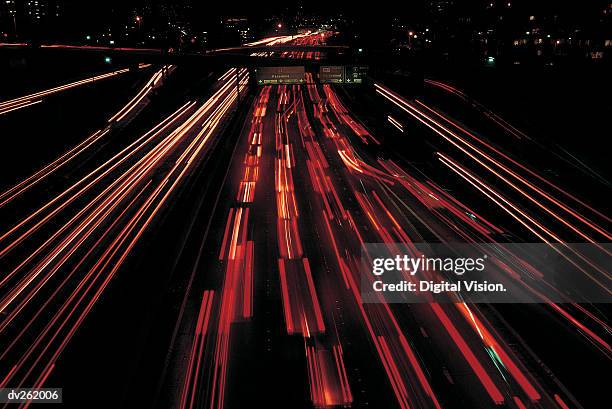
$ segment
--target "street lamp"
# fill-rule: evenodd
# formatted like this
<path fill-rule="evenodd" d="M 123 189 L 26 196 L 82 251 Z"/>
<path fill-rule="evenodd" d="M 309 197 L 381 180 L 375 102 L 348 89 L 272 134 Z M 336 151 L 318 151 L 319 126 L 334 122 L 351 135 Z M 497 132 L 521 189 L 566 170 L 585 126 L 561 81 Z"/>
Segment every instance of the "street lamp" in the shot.
<path fill-rule="evenodd" d="M 17 37 L 17 27 L 16 16 L 16 12 L 15 10 L 11 10 L 10 13 L 12 17 L 13 22 L 14 30 L 15 37 Z"/>

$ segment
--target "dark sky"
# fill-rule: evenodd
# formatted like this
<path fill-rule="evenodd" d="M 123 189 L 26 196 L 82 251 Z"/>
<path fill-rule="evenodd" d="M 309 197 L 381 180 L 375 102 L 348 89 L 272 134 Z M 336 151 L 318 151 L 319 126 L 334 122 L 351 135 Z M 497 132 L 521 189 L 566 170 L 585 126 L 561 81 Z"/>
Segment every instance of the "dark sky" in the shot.
<path fill-rule="evenodd" d="M 369 4 L 364 0 L 248 0 L 114 0 L 64 0 L 73 15 L 88 16 L 92 18 L 99 18 L 99 16 L 107 16 L 114 11 L 131 9 L 147 3 L 157 5 L 164 3 L 170 4 L 185 3 L 190 3 L 196 12 L 195 17 L 201 16 L 202 20 L 224 15 L 265 16 L 272 14 L 278 14 L 286 11 L 296 10 L 300 4 L 305 11 L 315 12 L 319 14 L 334 15 L 339 13 L 357 15 L 393 14 L 395 12 L 405 13 L 417 9 L 426 2 L 422 0 L 376 0 Z M 480 1 L 478 0 L 465 0 L 469 1 Z"/>
<path fill-rule="evenodd" d="M 202 26 L 211 21 L 218 21 L 219 16 L 228 15 L 238 15 L 250 17 L 260 17 L 295 11 L 301 3 L 305 11 L 325 15 L 336 15 L 340 13 L 357 17 L 365 24 L 379 25 L 382 19 L 386 20 L 395 15 L 417 21 L 431 1 L 423 0 L 374 0 L 370 2 L 363 0 L 254 0 L 247 1 L 243 0 L 64 0 L 67 5 L 67 14 L 79 25 L 108 20 L 112 20 L 114 16 L 125 14 L 130 10 L 147 3 L 159 6 L 164 3 L 174 4 L 187 2 L 193 6 L 193 12 L 190 17 L 193 23 L 202 22 Z M 570 2 L 555 0 L 457 0 L 453 2 L 464 7 L 469 7 L 479 3 L 484 4 L 491 2 L 502 4 L 511 1 L 514 7 L 527 9 L 535 14 L 544 11 L 553 11 L 576 17 L 582 13 L 600 12 L 609 2 L 605 0 L 586 0 L 582 2 Z"/>
<path fill-rule="evenodd" d="M 377 0 L 370 3 L 357 0 L 312 0 L 308 1 L 300 0 L 237 0 L 231 1 L 225 0 L 90 0 L 86 1 L 80 0 L 63 0 L 73 8 L 92 13 L 115 8 L 129 8 L 148 3 L 153 4 L 170 3 L 190 3 L 195 7 L 211 14 L 243 14 L 247 15 L 276 13 L 285 9 L 294 9 L 301 4 L 305 9 L 322 13 L 343 11 L 347 13 L 366 14 L 373 12 L 391 14 L 395 12 L 405 12 L 413 9 L 417 9 L 430 2 L 425 0 Z M 548 9 L 552 8 L 574 10 L 578 11 L 587 4 L 554 0 L 509 0 L 519 6 L 526 5 L 535 9 Z M 478 3 L 484 4 L 491 2 L 505 4 L 508 0 L 455 0 L 454 3 L 468 5 Z M 592 5 L 597 5 L 597 9 L 609 3 L 605 0 L 586 0 Z"/>

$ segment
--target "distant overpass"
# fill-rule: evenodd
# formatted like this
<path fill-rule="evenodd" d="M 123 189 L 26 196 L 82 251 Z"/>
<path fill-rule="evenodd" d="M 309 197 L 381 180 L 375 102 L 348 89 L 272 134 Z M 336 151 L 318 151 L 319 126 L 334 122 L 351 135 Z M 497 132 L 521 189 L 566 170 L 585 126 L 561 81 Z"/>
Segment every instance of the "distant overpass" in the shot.
<path fill-rule="evenodd" d="M 14 57 L 32 55 L 47 56 L 51 58 L 60 58 L 64 56 L 76 57 L 80 54 L 90 56 L 111 57 L 114 63 L 125 64 L 143 63 L 166 64 L 196 63 L 212 66 L 234 66 L 253 67 L 274 65 L 275 66 L 310 66 L 353 63 L 353 56 L 350 48 L 346 46 L 312 45 L 290 45 L 286 44 L 232 47 L 212 50 L 200 53 L 170 52 L 163 49 L 92 46 L 53 44 L 32 45 L 23 43 L 17 44 L 0 43 L 0 55 Z M 319 60 L 308 58 L 288 58 L 275 55 L 279 53 L 292 52 L 320 52 L 325 54 Z M 253 55 L 263 53 L 275 53 L 271 56 Z"/>
<path fill-rule="evenodd" d="M 341 45 L 303 45 L 281 44 L 276 45 L 241 46 L 216 49 L 208 51 L 207 54 L 214 54 L 232 52 L 275 52 L 294 51 L 301 52 L 299 51 L 311 52 L 342 53 L 350 50 L 350 47 Z"/>

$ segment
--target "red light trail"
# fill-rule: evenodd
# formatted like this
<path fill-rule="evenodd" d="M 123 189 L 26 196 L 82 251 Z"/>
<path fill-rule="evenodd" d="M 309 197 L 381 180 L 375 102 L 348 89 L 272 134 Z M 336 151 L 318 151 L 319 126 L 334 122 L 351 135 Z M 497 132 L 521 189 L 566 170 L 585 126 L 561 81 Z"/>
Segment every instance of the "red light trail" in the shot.
<path fill-rule="evenodd" d="M 212 177 L 205 165 L 225 141 L 230 161 L 219 188 L 217 204 L 200 212 L 216 229 L 205 239 L 190 274 L 199 279 L 181 287 L 186 301 L 175 319 L 176 333 L 163 351 L 172 364 L 158 385 L 171 385 L 171 406 L 183 409 L 235 407 L 244 379 L 270 389 L 254 404 L 275 405 L 283 387 L 267 382 L 287 378 L 286 388 L 304 394 L 293 401 L 319 408 L 352 407 L 443 408 L 447 407 L 564 408 L 580 405 L 490 305 L 466 303 L 456 294 L 449 294 L 442 303 L 388 304 L 379 293 L 373 303 L 360 290 L 374 279 L 360 273 L 365 262 L 374 258 L 364 245 L 377 242 L 394 254 L 405 248 L 415 258 L 427 254 L 419 245 L 429 242 L 466 243 L 477 252 L 492 252 L 484 247 L 511 233 L 498 222 L 504 217 L 517 223 L 527 237 L 567 246 L 563 256 L 603 289 L 609 288 L 610 274 L 584 254 L 566 245 L 575 237 L 596 245 L 612 237 L 606 228 L 609 218 L 422 99 L 411 100 L 376 82 L 375 91 L 390 108 L 382 118 L 392 136 L 382 135 L 358 120 L 333 86 L 316 84 L 309 73 L 305 85 L 259 87 L 247 112 L 238 110 L 250 80 L 247 69 L 231 68 L 218 77 L 208 98 L 191 98 L 144 133 L 121 145 L 32 209 L 25 209 L 0 232 L 0 340 L 0 387 L 44 386 L 54 379 L 67 348 L 119 274 L 135 274 L 137 281 L 157 279 L 125 268 L 195 174 Z M 558 291 L 549 277 L 515 253 L 500 249 L 490 275 L 534 295 L 543 305 L 538 308 L 556 318 L 609 359 L 609 325 L 592 306 L 573 303 L 554 304 L 545 294 Z M 136 116 L 173 66 L 156 70 L 132 98 L 108 119 L 108 124 L 33 174 L 0 195 L 0 210 L 14 205 L 59 170 L 108 138 L 115 128 Z M 422 128 L 436 142 L 434 164 L 497 211 L 481 215 L 469 201 L 393 154 L 380 155 L 388 137 L 411 139 L 413 126 Z M 296 36 L 275 36 L 245 45 L 251 47 L 282 44 L 317 45 L 330 35 L 317 32 Z M 50 94 L 81 85 L 77 82 L 3 103 L 0 110 L 20 109 Z M 482 105 L 476 107 L 515 139 L 531 139 Z M 429 84 L 466 102 L 472 101 L 465 93 L 445 83 L 427 80 Z M 240 133 L 227 125 L 231 115 L 247 115 Z M 319 53 L 287 51 L 281 57 L 319 59 Z M 423 271 L 426 279 L 444 278 L 443 271 Z M 296 372 L 302 385 L 294 386 Z"/>
<path fill-rule="evenodd" d="M 2 236 L 2 259 L 9 261 L 8 255 L 35 238 L 34 233 L 42 227 L 56 226 L 55 219 L 70 212 L 74 215 L 36 250 L 28 255 L 1 280 L 0 287 L 3 291 L 0 303 L 3 314 L 0 329 L 6 347 L 2 353 L 3 368 L 10 369 L 3 379 L 3 385 L 42 384 L 53 368 L 55 363 L 125 260 L 130 255 L 152 223 L 200 158 L 204 155 L 223 119 L 236 103 L 235 69 L 231 69 L 227 80 L 219 82 L 213 95 L 206 102 L 190 101 L 115 156 L 17 224 Z M 244 69 L 237 73 L 243 86 L 248 82 L 248 75 Z M 17 234 L 21 235 L 8 244 L 7 239 Z M 156 73 L 148 87 L 161 77 Z M 17 361 L 10 363 L 8 358 L 19 356 Z M 129 112 L 134 100 L 126 106 Z"/>

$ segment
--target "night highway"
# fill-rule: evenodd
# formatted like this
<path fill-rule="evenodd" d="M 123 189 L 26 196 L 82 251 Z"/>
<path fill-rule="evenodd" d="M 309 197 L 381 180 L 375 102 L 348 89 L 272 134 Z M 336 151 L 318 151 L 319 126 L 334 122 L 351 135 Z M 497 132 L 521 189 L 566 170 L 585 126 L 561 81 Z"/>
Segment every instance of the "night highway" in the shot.
<path fill-rule="evenodd" d="M 272 0 L 268 14 L 250 4 L 239 12 L 226 5 L 204 6 L 188 1 L 132 1 L 87 7 L 72 1 L 7 2 L 0 6 L 0 129 L 3 157 L 0 175 L 0 408 L 62 407 L 77 408 L 234 409 L 238 408 L 507 409 L 602 409 L 610 406 L 611 334 L 609 304 L 612 300 L 609 138 L 611 5 L 586 6 L 578 11 L 547 1 L 536 7 L 524 1 L 467 5 L 460 1 L 420 1 L 411 6 L 388 5 L 379 10 L 344 12 L 348 3 L 285 6 Z"/>

